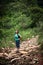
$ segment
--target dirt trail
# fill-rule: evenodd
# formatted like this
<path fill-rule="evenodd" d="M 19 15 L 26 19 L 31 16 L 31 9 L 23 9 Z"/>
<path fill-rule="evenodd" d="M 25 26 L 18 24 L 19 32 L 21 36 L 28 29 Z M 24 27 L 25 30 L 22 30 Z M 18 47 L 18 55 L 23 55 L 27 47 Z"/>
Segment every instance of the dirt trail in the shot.
<path fill-rule="evenodd" d="M 10 49 L 12 48 L 8 49 L 10 48 L 6 48 L 4 49 L 5 48 L 0 49 L 0 65 L 2 64 L 3 65 L 32 65 L 40 63 L 39 62 L 39 57 L 37 57 L 39 52 L 39 46 L 37 42 L 38 38 L 38 36 L 34 37 L 30 39 L 26 39 L 28 40 L 22 42 L 20 46 L 20 53 L 16 53 L 16 48 Z M 4 60 L 4 61 L 3 62 L 3 60 Z"/>

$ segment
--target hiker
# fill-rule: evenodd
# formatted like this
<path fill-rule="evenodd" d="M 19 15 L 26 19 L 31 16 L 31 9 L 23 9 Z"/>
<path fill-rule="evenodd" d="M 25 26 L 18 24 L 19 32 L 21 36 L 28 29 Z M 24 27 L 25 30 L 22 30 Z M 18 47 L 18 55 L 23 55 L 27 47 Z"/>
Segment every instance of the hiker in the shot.
<path fill-rule="evenodd" d="M 20 43 L 21 35 L 20 35 L 18 30 L 16 30 L 14 38 L 15 38 L 15 42 L 17 50 L 16 52 L 19 52 L 20 47 Z"/>

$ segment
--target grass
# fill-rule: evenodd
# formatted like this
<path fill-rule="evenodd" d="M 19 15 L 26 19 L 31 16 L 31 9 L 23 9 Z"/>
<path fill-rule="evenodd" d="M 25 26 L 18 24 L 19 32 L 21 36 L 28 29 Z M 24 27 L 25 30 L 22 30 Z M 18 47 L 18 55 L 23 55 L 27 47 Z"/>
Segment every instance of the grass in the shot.
<path fill-rule="evenodd" d="M 35 35 L 35 33 L 33 29 L 26 29 L 28 30 L 24 30 L 19 33 L 22 35 L 22 40 L 27 40 L 25 39 L 30 38 Z"/>

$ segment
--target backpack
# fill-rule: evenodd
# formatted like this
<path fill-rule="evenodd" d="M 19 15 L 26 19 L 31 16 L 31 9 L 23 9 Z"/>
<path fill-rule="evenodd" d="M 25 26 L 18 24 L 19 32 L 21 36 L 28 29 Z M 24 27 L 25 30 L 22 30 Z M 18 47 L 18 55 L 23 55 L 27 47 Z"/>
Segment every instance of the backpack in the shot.
<path fill-rule="evenodd" d="M 18 38 L 20 38 L 20 35 L 18 35 Z"/>

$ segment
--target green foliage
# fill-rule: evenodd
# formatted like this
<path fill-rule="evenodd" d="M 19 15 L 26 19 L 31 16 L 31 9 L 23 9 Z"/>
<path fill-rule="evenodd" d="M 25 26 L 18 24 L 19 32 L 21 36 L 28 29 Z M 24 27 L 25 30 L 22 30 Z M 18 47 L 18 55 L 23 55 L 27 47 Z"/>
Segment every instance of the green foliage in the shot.
<path fill-rule="evenodd" d="M 5 39 L 6 37 L 6 30 L 10 29 L 11 28 L 11 24 L 9 24 L 10 20 L 9 17 L 2 17 L 4 18 L 0 18 L 0 43 L 4 37 Z"/>
<path fill-rule="evenodd" d="M 31 37 L 36 35 L 36 34 L 34 30 L 35 29 L 29 29 L 31 28 L 27 29 L 22 29 L 24 30 L 20 31 L 21 36 L 22 34 L 22 40 L 26 40 L 28 38 L 33 38 Z"/>
<path fill-rule="evenodd" d="M 16 28 L 20 29 L 28 29 L 32 22 L 31 18 L 30 17 L 26 17 L 26 15 L 22 14 L 24 15 L 20 15 L 20 16 L 16 18 L 16 23 L 17 21 L 16 26 Z M 17 26 L 17 24 L 18 24 L 18 25 Z M 19 28 L 18 27 L 19 25 Z"/>
<path fill-rule="evenodd" d="M 39 7 L 32 7 L 30 8 L 31 14 L 31 18 L 33 21 L 31 25 L 32 27 L 36 26 L 37 27 L 38 26 L 39 27 L 42 20 L 43 20 L 42 16 L 43 18 L 43 9 Z"/>
<path fill-rule="evenodd" d="M 13 41 L 14 42 L 14 33 L 16 29 L 19 29 L 22 36 L 24 38 L 22 40 L 26 40 L 28 37 L 31 38 L 32 37 L 32 35 L 36 35 L 36 34 L 42 35 L 39 39 L 42 40 L 43 37 L 42 36 L 43 36 L 42 32 L 43 33 L 43 8 L 42 8 L 42 4 L 40 8 L 38 3 L 38 0 L 2 0 L 0 1 L 0 5 L 2 5 L 0 6 L 0 41 L 1 41 L 1 43 L 3 43 L 2 41 L 3 41 L 4 38 L 4 42 L 6 42 L 4 43 L 5 44 L 5 46 L 10 46 L 10 44 L 8 44 L 9 42 L 8 41 Z M 2 44 L 2 46 L 1 46 L 1 44 L 0 45 L 1 47 L 3 46 L 4 47 L 3 44 Z M 42 43 L 40 42 L 40 43 Z M 42 37 L 42 38 L 41 37 Z M 41 38 L 41 39 L 40 38 Z M 6 43 L 6 44 L 5 43 Z"/>

